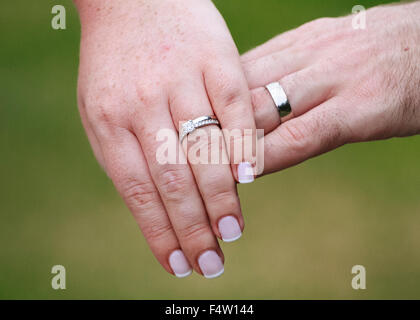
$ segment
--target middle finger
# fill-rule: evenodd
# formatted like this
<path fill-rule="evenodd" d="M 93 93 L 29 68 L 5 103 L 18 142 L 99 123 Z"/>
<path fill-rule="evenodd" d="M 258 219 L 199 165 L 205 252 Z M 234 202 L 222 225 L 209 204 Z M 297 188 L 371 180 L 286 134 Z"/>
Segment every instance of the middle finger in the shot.
<path fill-rule="evenodd" d="M 234 178 L 232 173 L 225 143 L 220 128 L 214 124 L 204 127 L 198 128 L 184 139 L 183 146 L 187 156 L 205 205 L 214 233 L 226 242 L 233 242 L 241 237 L 244 224 Z M 170 107 L 175 126 L 179 126 L 179 122 L 195 119 L 202 116 L 214 116 L 204 85 L 198 74 L 196 78 L 186 79 L 175 85 L 176 89 L 170 101 Z"/>

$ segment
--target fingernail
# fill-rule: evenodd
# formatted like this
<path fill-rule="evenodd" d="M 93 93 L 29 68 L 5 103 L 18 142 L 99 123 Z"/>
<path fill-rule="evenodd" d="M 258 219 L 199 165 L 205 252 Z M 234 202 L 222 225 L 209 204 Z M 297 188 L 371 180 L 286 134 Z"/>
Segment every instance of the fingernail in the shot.
<path fill-rule="evenodd" d="M 220 233 L 224 242 L 232 242 L 240 238 L 242 234 L 240 227 L 236 218 L 232 216 L 226 216 L 219 220 L 218 226 L 219 228 Z"/>
<path fill-rule="evenodd" d="M 169 262 L 172 269 L 175 274 L 178 278 L 183 278 L 188 276 L 192 273 L 192 269 L 189 264 L 185 256 L 181 250 L 176 250 L 171 253 L 171 254 L 169 258 Z"/>
<path fill-rule="evenodd" d="M 246 183 L 250 183 L 254 181 L 254 176 L 252 167 L 250 163 L 248 162 L 241 162 L 238 166 L 238 177 L 239 183 L 243 184 Z"/>
<path fill-rule="evenodd" d="M 223 274 L 224 270 L 224 266 L 221 259 L 217 253 L 214 251 L 210 250 L 205 252 L 199 257 L 198 262 L 202 272 L 205 277 L 209 279 L 215 278 Z"/>

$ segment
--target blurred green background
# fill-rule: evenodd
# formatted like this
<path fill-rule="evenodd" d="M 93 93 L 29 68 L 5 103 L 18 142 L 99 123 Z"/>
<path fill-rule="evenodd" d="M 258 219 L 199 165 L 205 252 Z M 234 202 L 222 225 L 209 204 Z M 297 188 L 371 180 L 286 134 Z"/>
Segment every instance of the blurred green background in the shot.
<path fill-rule="evenodd" d="M 76 88 L 80 23 L 71 1 L 2 1 L 0 8 L 0 179 L 0 298 L 66 299 L 70 298 L 177 299 L 233 299 L 406 298 L 420 298 L 420 137 L 361 144 L 347 146 L 298 166 L 261 179 L 251 185 L 240 186 L 240 195 L 247 225 L 242 239 L 236 243 L 222 245 L 226 257 L 225 274 L 220 278 L 210 281 L 196 275 L 180 280 L 166 273 L 155 260 L 129 212 L 94 158 L 80 122 L 76 104 Z M 226 19 L 242 53 L 279 33 L 321 16 L 336 16 L 350 13 L 353 5 L 360 4 L 370 7 L 384 1 L 314 0 L 217 0 L 216 4 Z M 67 8 L 67 30 L 57 32 L 51 28 L 51 7 L 60 3 Z M 354 291 L 351 286 L 351 267 L 358 263 L 367 268 L 367 290 Z M 67 290 L 56 291 L 51 288 L 51 267 L 57 264 L 65 265 L 67 272 Z"/>

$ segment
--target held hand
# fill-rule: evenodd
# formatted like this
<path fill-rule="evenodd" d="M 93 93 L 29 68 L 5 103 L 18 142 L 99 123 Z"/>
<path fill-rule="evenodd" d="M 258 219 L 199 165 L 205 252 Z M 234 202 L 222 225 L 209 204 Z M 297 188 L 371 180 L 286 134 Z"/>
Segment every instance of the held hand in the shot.
<path fill-rule="evenodd" d="M 179 122 L 215 114 L 224 129 L 255 129 L 250 95 L 237 50 L 223 19 L 210 0 L 181 0 L 175 1 L 117 0 L 109 1 L 76 1 L 81 18 L 82 28 L 78 99 L 81 117 L 97 159 L 103 166 L 133 214 L 157 259 L 167 271 L 181 277 L 188 275 L 192 268 L 209 278 L 220 275 L 223 271 L 223 255 L 215 236 L 231 242 L 241 235 L 244 224 L 234 180 L 250 181 L 254 178 L 237 173 L 237 165 L 222 164 L 215 165 L 159 164 L 156 158 L 158 144 L 155 140 L 160 129 L 170 129 L 176 132 Z"/>
<path fill-rule="evenodd" d="M 368 10 L 366 15 L 367 27 L 364 31 L 352 29 L 352 16 L 339 18 L 329 18 L 316 20 L 272 39 L 265 44 L 245 54 L 242 59 L 252 93 L 257 128 L 265 128 L 265 173 L 277 171 L 293 165 L 348 143 L 420 134 L 420 2 L 409 4 L 379 7 Z M 268 92 L 263 86 L 275 81 L 279 82 L 285 91 L 293 112 L 280 124 L 280 117 Z"/>

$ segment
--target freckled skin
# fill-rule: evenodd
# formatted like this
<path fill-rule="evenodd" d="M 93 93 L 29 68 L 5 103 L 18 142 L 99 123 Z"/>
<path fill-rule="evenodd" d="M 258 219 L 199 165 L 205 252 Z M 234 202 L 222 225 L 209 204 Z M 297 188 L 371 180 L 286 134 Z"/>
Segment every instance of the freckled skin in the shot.
<path fill-rule="evenodd" d="M 255 128 L 249 92 L 237 49 L 222 17 L 210 0 L 88 0 L 75 0 L 79 12 L 82 28 L 78 88 L 78 102 L 82 120 L 96 157 L 114 183 L 136 219 L 157 259 L 168 272 L 173 273 L 167 259 L 173 250 L 182 249 L 192 267 L 199 273 L 198 256 L 206 250 L 215 250 L 222 260 L 224 256 L 215 237 L 220 237 L 217 222 L 221 215 L 231 214 L 236 216 L 242 228 L 244 224 L 236 191 L 234 164 L 224 164 L 216 167 L 225 173 L 221 175 L 223 183 L 210 191 L 222 193 L 226 196 L 222 200 L 231 204 L 227 213 L 225 203 L 218 201 L 209 211 L 205 206 L 209 202 L 203 195 L 209 194 L 212 183 L 203 183 L 206 179 L 201 170 L 188 167 L 153 166 L 156 161 L 156 135 L 158 130 L 166 128 L 177 130 L 179 121 L 217 112 L 219 120 L 229 126 L 231 115 L 224 111 L 226 97 L 235 97 L 237 102 L 230 110 L 238 109 L 235 113 L 243 115 L 239 128 Z M 216 68 L 223 67 L 224 73 L 220 74 Z M 153 230 L 158 230 L 161 234 L 157 237 Z"/>

